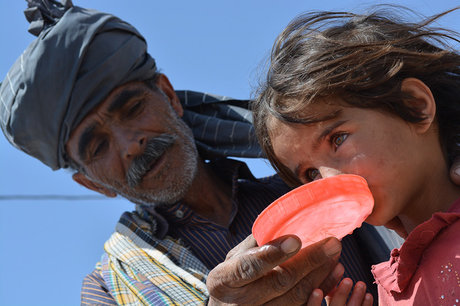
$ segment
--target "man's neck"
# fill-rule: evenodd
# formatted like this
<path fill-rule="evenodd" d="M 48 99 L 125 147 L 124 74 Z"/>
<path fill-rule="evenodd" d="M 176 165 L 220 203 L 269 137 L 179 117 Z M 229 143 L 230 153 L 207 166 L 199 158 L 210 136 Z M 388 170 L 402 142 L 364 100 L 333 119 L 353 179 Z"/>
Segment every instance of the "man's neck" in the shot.
<path fill-rule="evenodd" d="M 225 226 L 229 225 L 232 209 L 232 186 L 225 182 L 219 177 L 215 173 L 210 165 L 205 163 L 200 159 L 198 159 L 197 173 L 193 182 L 189 190 L 182 201 L 191 208 L 196 213 L 220 225 Z"/>

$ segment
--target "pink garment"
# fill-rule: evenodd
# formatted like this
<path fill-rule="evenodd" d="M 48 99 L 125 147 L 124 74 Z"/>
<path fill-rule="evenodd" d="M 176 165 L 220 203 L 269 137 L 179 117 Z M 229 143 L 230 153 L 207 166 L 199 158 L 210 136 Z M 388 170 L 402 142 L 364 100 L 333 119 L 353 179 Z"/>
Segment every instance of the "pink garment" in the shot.
<path fill-rule="evenodd" d="M 372 270 L 378 286 L 379 305 L 460 305 L 460 198 L 445 212 L 440 212 L 433 214 L 432 218 L 416 227 L 409 235 L 401 248 L 393 250 L 389 261 L 373 266 Z"/>

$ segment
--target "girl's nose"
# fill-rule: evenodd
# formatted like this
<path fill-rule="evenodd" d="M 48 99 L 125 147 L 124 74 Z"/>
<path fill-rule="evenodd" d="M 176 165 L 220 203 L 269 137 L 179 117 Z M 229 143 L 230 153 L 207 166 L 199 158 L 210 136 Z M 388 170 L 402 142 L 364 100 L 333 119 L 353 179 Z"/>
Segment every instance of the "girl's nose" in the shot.
<path fill-rule="evenodd" d="M 320 177 L 323 178 L 334 176 L 341 174 L 342 174 L 342 172 L 336 169 L 322 166 L 318 168 L 319 174 L 320 172 Z"/>

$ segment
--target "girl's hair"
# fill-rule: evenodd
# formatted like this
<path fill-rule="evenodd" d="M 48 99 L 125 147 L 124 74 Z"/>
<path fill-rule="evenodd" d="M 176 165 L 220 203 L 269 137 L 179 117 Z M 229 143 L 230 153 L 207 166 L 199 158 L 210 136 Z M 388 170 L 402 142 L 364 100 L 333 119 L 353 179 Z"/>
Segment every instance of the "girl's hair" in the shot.
<path fill-rule="evenodd" d="M 431 90 L 436 101 L 440 139 L 450 165 L 460 151 L 457 144 L 460 143 L 460 56 L 458 51 L 459 33 L 445 29 L 432 27 L 434 22 L 442 16 L 459 8 L 450 10 L 426 19 L 418 23 L 405 22 L 393 15 L 396 11 L 413 13 L 406 8 L 391 6 L 391 11 L 383 10 L 380 5 L 372 13 L 363 15 L 344 12 L 313 12 L 304 14 L 294 19 L 278 37 L 272 49 L 267 77 L 260 87 L 254 103 L 254 123 L 261 146 L 273 166 L 287 183 L 294 186 L 300 184 L 292 172 L 279 162 L 274 154 L 269 134 L 268 121 L 274 118 L 292 124 L 309 124 L 308 119 L 301 116 L 309 105 L 327 97 L 336 96 L 344 100 L 349 106 L 383 110 L 396 115 L 409 122 L 415 123 L 424 120 L 423 114 L 405 102 L 409 97 L 401 92 L 401 83 L 405 78 L 412 77 L 423 81 Z"/>

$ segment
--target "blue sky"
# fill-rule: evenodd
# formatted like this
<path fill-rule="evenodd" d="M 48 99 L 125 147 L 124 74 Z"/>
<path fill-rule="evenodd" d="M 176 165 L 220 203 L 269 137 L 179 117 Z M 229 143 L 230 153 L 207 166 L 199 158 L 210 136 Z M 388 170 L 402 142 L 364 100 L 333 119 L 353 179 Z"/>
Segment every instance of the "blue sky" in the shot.
<path fill-rule="evenodd" d="M 39 162 L 14 148 L 1 135 L 0 140 L 0 305 L 79 305 L 79 295 L 82 278 L 91 271 L 102 253 L 103 243 L 110 235 L 122 211 L 133 209 L 132 203 L 122 199 L 105 200 L 73 182 L 69 173 L 63 170 L 54 172 Z M 329 1 L 257 1 L 243 0 L 221 1 L 74 0 L 73 4 L 112 13 L 133 24 L 146 37 L 150 52 L 176 89 L 187 89 L 241 98 L 249 98 L 256 85 L 262 66 L 277 35 L 292 18 L 307 10 L 350 10 L 361 9 L 380 2 L 372 1 L 333 0 Z M 28 24 L 23 14 L 26 1 L 0 1 L 0 35 L 3 39 L 0 64 L 0 79 L 4 78 L 11 65 L 34 37 L 27 32 Z M 385 2 L 405 5 L 426 15 L 433 14 L 452 7 L 458 1 L 446 0 L 402 0 Z M 250 160 L 249 165 L 257 177 L 273 173 L 264 161 Z M 457 12 L 441 20 L 440 24 L 460 31 L 460 13 Z M 18 196 L 38 195 L 43 198 L 17 199 Z"/>

